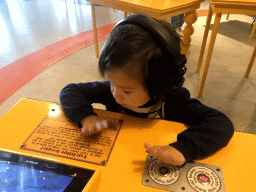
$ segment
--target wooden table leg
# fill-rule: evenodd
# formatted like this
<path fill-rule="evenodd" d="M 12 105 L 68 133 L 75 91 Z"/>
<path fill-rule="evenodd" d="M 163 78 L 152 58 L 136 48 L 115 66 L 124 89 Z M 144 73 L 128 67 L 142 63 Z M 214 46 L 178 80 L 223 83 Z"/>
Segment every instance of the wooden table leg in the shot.
<path fill-rule="evenodd" d="M 98 43 L 97 32 L 96 20 L 95 11 L 95 4 L 93 3 L 91 3 L 92 20 L 93 24 L 94 38 L 95 50 L 96 56 L 98 59 L 99 55 Z"/>
<path fill-rule="evenodd" d="M 194 32 L 194 26 L 193 28 L 192 24 L 195 23 L 198 17 L 197 13 L 195 12 L 197 11 L 193 11 L 191 12 L 187 12 L 184 17 L 184 21 L 186 24 L 186 25 L 183 32 L 184 36 L 182 41 L 181 44 L 181 53 L 186 55 L 190 46 L 191 38 L 191 36 Z"/>
<path fill-rule="evenodd" d="M 254 25 L 249 39 L 252 40 L 255 34 L 256 28 L 256 22 L 255 20 Z"/>
<path fill-rule="evenodd" d="M 211 4 L 209 7 L 209 10 L 207 18 L 206 25 L 205 29 L 202 43 L 201 47 L 200 56 L 199 54 L 199 59 L 196 72 L 199 73 L 200 71 L 202 62 L 205 49 L 208 35 L 210 27 L 211 20 L 212 18 L 212 13 L 213 15 Z"/>
<path fill-rule="evenodd" d="M 256 46 L 255 46 L 252 56 L 250 60 L 250 62 L 248 66 L 247 70 L 244 77 L 247 78 L 249 77 L 249 74 L 253 65 L 256 55 Z"/>
<path fill-rule="evenodd" d="M 220 22 L 222 13 L 217 13 L 215 18 L 215 22 L 214 23 L 212 32 L 210 41 L 207 55 L 206 60 L 203 71 L 199 87 L 198 96 L 200 99 L 202 96 L 202 94 L 206 78 L 210 62 L 214 46 Z"/>

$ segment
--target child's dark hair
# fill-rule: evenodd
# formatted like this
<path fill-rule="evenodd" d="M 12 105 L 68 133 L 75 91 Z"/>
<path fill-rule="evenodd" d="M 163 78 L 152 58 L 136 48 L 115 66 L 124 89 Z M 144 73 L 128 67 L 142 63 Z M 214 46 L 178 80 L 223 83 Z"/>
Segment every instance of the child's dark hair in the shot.
<path fill-rule="evenodd" d="M 112 69 L 126 67 L 130 65 L 135 65 L 141 64 L 143 68 L 143 80 L 145 87 L 148 91 L 150 98 L 158 97 L 162 94 L 167 85 L 174 84 L 177 79 L 177 76 L 180 75 L 175 62 L 176 56 L 171 54 L 163 45 L 164 44 L 158 42 L 154 37 L 141 27 L 137 25 L 133 24 L 126 24 L 115 27 L 109 35 L 99 57 L 99 72 L 103 77 L 107 71 Z M 179 46 L 181 41 L 181 40 L 176 32 L 169 23 L 159 20 L 155 20 L 164 26 L 168 32 L 177 43 Z M 180 46 L 177 47 L 179 54 L 180 52 Z"/>

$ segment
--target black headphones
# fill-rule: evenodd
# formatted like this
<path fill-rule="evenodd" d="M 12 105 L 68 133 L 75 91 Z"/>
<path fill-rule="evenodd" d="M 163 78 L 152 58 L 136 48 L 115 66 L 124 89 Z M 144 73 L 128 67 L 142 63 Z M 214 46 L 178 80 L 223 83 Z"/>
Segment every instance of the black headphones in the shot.
<path fill-rule="evenodd" d="M 139 26 L 149 33 L 160 46 L 166 48 L 168 52 L 168 54 L 172 55 L 173 58 L 175 58 L 175 62 L 177 71 L 177 76 L 175 76 L 174 81 L 172 81 L 166 85 L 163 89 L 163 95 L 167 92 L 174 91 L 181 87 L 182 87 L 183 84 L 185 80 L 183 76 L 186 72 L 186 68 L 185 64 L 187 63 L 187 60 L 185 55 L 180 53 L 180 45 L 176 42 L 178 41 L 174 40 L 170 34 L 164 26 L 156 20 L 145 15 L 139 14 L 135 15 L 131 15 L 123 19 L 116 24 L 114 28 L 121 25 L 130 24 L 134 24 Z"/>

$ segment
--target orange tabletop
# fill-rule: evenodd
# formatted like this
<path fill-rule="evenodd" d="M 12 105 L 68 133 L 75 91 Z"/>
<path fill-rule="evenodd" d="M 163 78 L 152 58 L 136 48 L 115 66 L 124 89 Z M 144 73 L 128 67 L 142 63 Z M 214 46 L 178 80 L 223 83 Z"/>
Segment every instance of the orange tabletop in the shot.
<path fill-rule="evenodd" d="M 211 0 L 211 3 L 215 3 L 230 4 L 236 4 L 240 5 L 238 4 L 249 5 L 255 5 L 255 0 Z"/>
<path fill-rule="evenodd" d="M 97 165 L 56 156 L 47 154 L 20 149 L 21 144 L 25 141 L 56 104 L 48 102 L 31 100 L 27 99 L 22 99 L 0 119 L 0 150 L 8 152 L 46 160 L 83 168 L 88 169 L 95 170 L 95 173 L 83 191 L 91 192 L 92 191 L 104 192 L 121 191 L 136 191 L 159 192 L 163 190 L 144 186 L 142 183 L 142 177 L 145 165 L 147 154 L 143 145 L 145 141 L 152 145 L 164 145 L 176 141 L 177 134 L 188 128 L 183 124 L 169 121 L 152 119 L 141 119 L 122 114 L 99 110 L 94 109 L 98 115 L 109 118 L 122 119 L 123 123 L 106 166 Z M 255 191 L 256 187 L 256 168 L 255 164 L 256 158 L 256 154 L 254 148 L 256 145 L 256 136 L 251 134 L 236 132 L 233 137 L 228 146 L 224 148 L 212 156 L 197 162 L 218 166 L 223 169 L 225 183 L 225 187 L 227 192 Z"/>
<path fill-rule="evenodd" d="M 211 0 L 210 3 L 211 8 L 212 6 L 213 13 L 221 13 L 236 14 L 256 15 L 256 1 L 254 0 Z"/>
<path fill-rule="evenodd" d="M 178 15 L 177 12 L 184 13 L 197 9 L 200 7 L 200 3 L 205 0 L 176 0 L 172 1 L 166 0 L 159 1 L 153 0 L 87 0 L 87 1 L 95 4 L 99 4 L 104 6 L 109 7 L 128 12 L 134 13 L 138 13 L 143 12 L 148 14 L 152 17 L 159 19 L 164 19 L 169 18 L 169 17 Z"/>

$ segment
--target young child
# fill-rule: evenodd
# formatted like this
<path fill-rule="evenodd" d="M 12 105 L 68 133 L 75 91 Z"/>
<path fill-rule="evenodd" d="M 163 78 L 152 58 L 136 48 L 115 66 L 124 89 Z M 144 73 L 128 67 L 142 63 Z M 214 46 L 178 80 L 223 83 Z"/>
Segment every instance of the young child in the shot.
<path fill-rule="evenodd" d="M 220 149 L 226 146 L 232 137 L 234 132 L 233 124 L 222 112 L 206 106 L 196 99 L 191 99 L 189 91 L 183 87 L 186 60 L 185 56 L 180 54 L 180 38 L 176 32 L 169 23 L 162 21 L 153 19 L 143 15 L 132 15 L 127 18 L 132 17 L 139 20 L 153 22 L 160 31 L 161 27 L 165 29 L 170 48 L 167 50 L 166 46 L 155 35 L 145 28 L 135 23 L 131 24 L 122 22 L 116 25 L 108 37 L 100 55 L 99 62 L 99 73 L 109 81 L 99 82 L 92 82 L 73 84 L 68 85 L 60 92 L 60 102 L 65 113 L 70 119 L 79 123 L 82 133 L 86 135 L 96 134 L 108 128 L 108 123 L 96 114 L 93 111 L 92 103 L 100 103 L 106 106 L 106 110 L 123 113 L 134 116 L 144 118 L 159 118 L 167 120 L 179 122 L 189 125 L 191 127 L 177 135 L 177 142 L 161 146 L 155 146 L 151 147 L 146 143 L 143 144 L 147 151 L 157 158 L 167 163 L 175 165 L 182 165 L 187 162 L 206 157 L 211 155 Z"/>

